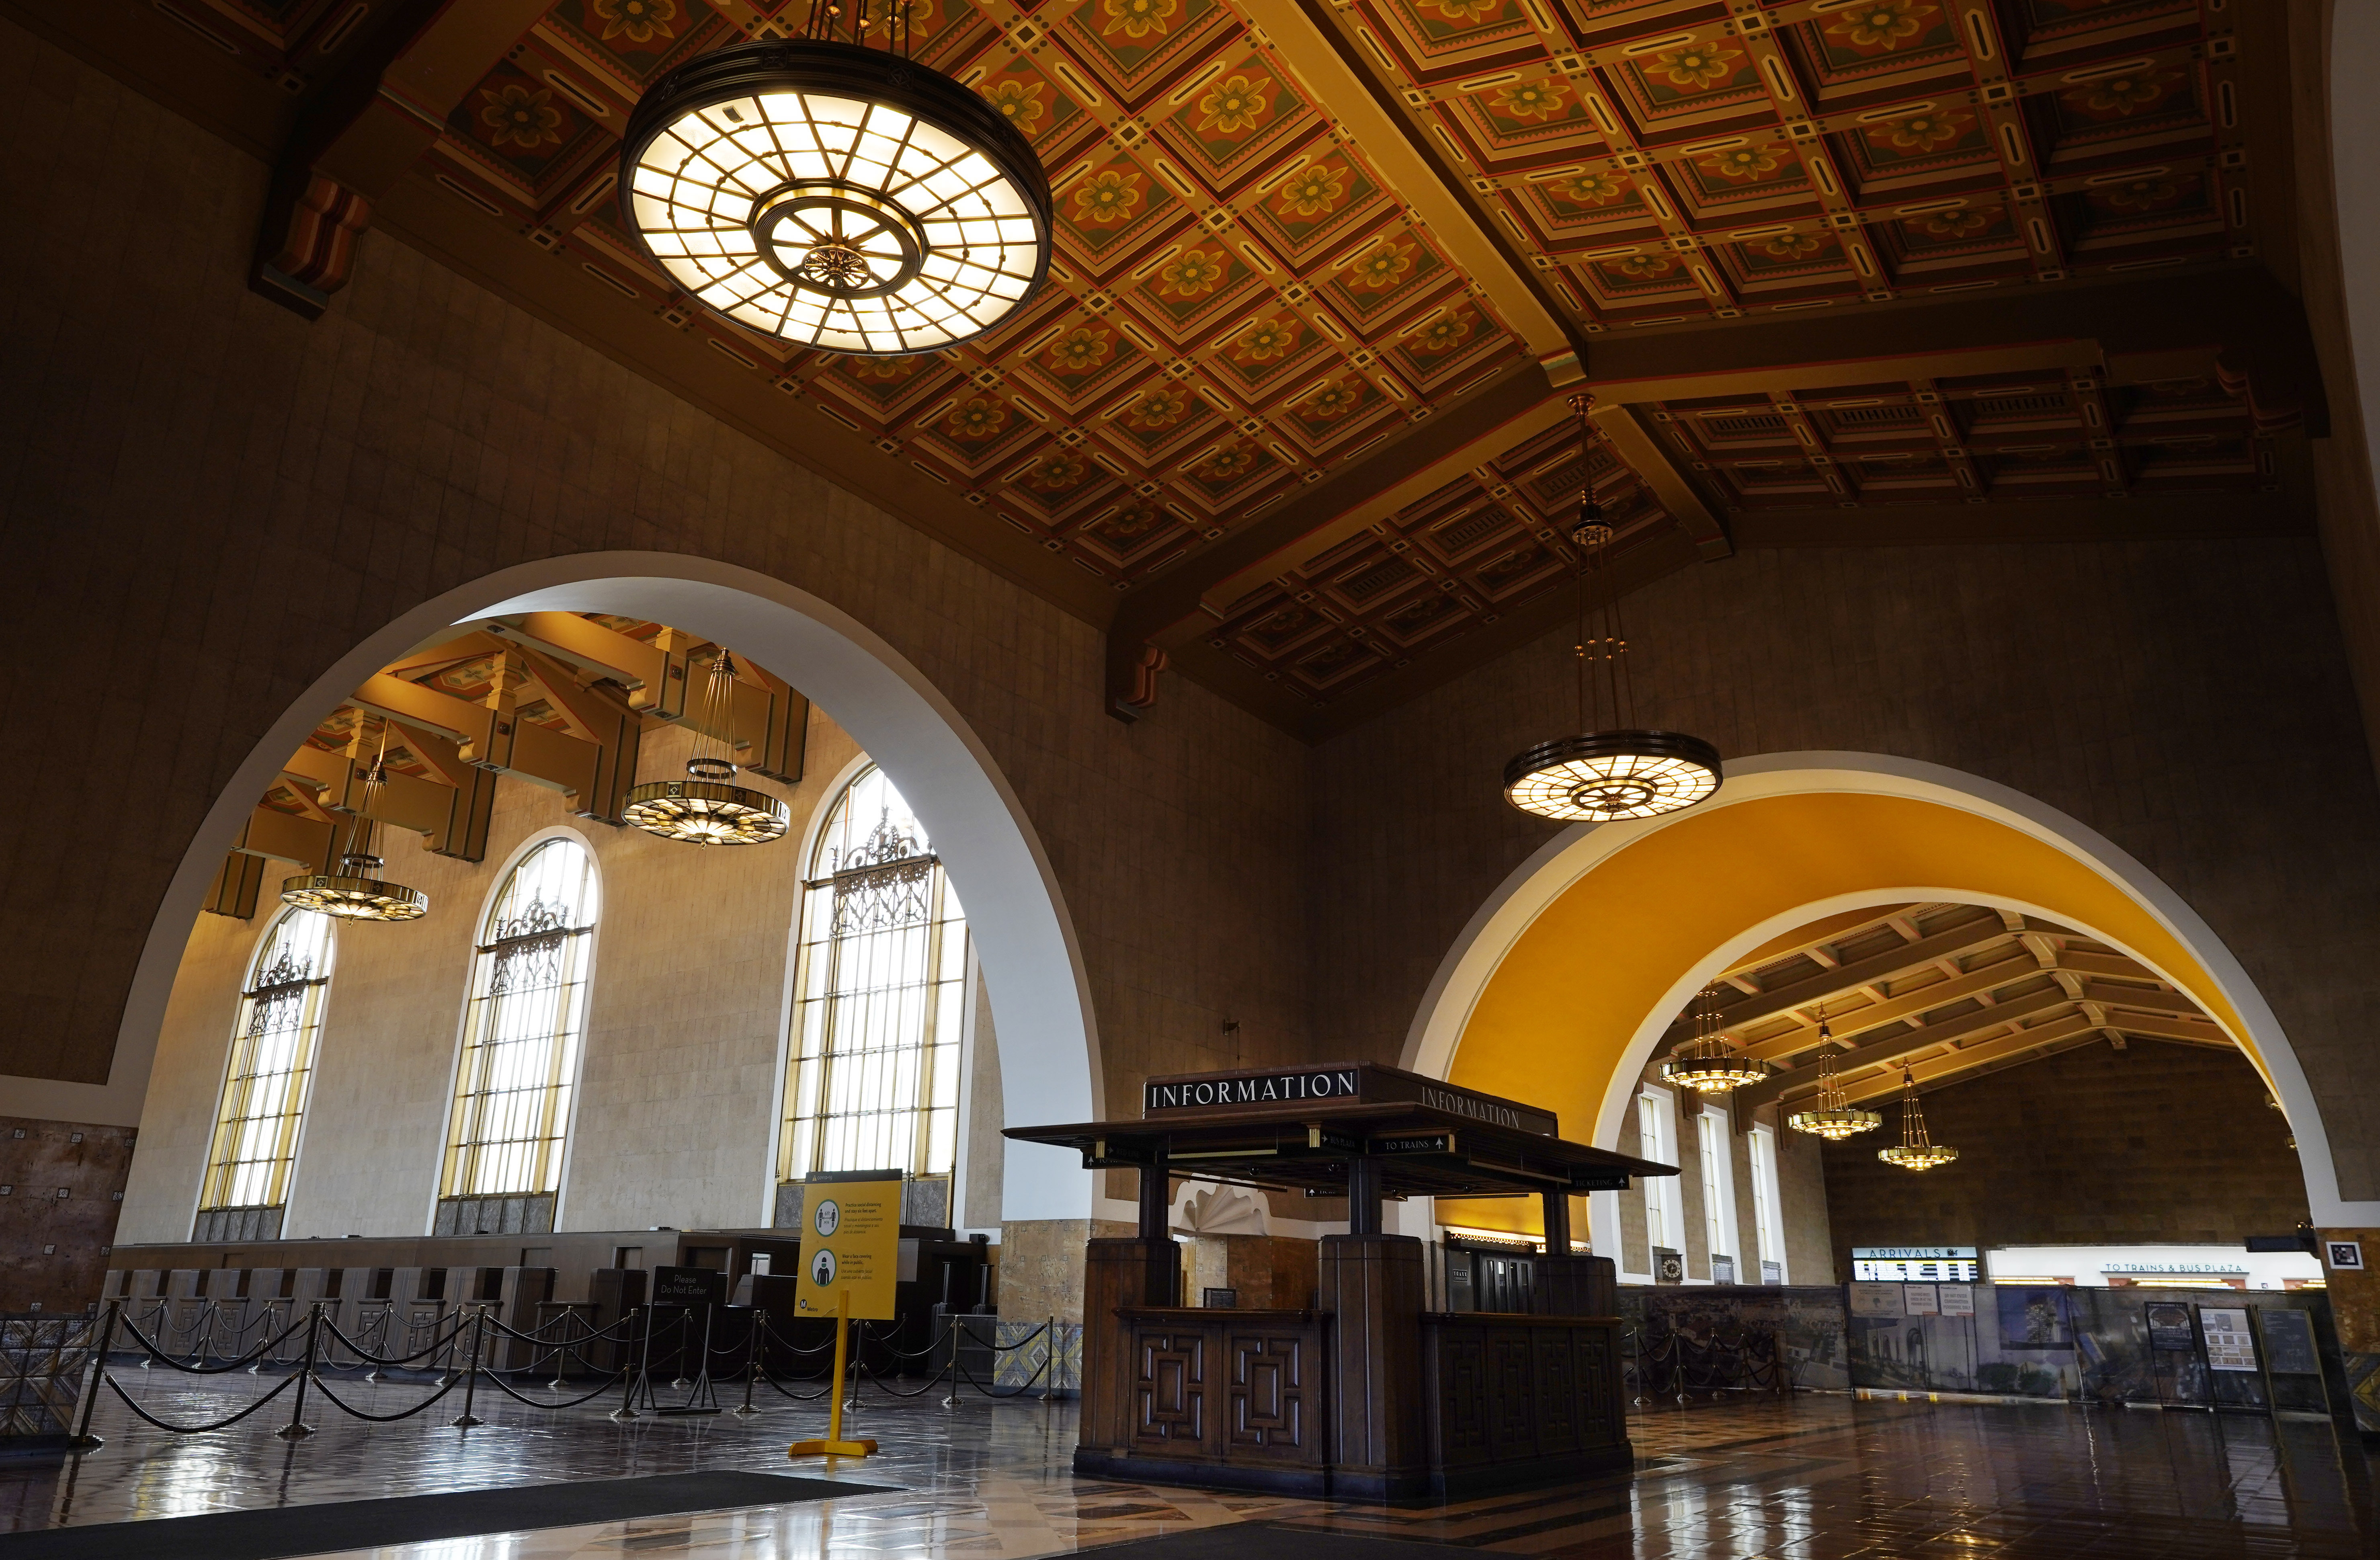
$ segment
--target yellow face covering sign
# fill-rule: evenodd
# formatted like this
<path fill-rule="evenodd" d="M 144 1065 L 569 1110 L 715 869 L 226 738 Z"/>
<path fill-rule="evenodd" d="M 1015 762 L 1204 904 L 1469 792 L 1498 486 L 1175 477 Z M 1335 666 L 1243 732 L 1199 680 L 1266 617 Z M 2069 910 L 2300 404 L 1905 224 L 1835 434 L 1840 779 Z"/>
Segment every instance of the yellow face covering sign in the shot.
<path fill-rule="evenodd" d="M 898 1177 L 846 1180 L 812 1179 L 806 1185 L 800 1275 L 795 1297 L 796 1311 L 803 1315 L 833 1317 L 841 1293 L 849 1295 L 849 1317 L 890 1321 L 893 1316 L 899 1261 L 899 1232 L 903 1183 Z"/>

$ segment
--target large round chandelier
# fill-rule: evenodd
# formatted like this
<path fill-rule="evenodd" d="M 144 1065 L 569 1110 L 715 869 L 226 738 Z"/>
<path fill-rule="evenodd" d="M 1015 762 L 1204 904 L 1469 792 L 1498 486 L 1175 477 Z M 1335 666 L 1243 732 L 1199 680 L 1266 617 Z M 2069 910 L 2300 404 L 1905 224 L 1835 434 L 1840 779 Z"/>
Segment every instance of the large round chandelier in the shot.
<path fill-rule="evenodd" d="M 633 787 L 622 813 L 623 822 L 659 837 L 706 846 L 769 843 L 784 835 L 790 817 L 786 803 L 771 795 L 732 784 L 739 770 L 732 756 L 735 691 L 738 675 L 731 654 L 722 646 L 712 661 L 692 757 L 686 762 L 687 779 L 645 783 Z"/>
<path fill-rule="evenodd" d="M 1582 478 L 1579 515 L 1570 537 L 1578 552 L 1578 733 L 1532 746 L 1506 764 L 1503 783 L 1506 798 L 1520 810 L 1560 823 L 1645 819 L 1689 808 L 1711 796 L 1722 782 L 1720 758 L 1713 745 L 1694 736 L 1637 727 L 1616 584 L 1604 580 L 1595 636 L 1588 633 L 1588 575 L 1607 576 L 1612 530 L 1594 497 L 1592 396 L 1572 397 L 1579 424 Z M 1612 725 L 1599 725 L 1608 698 Z"/>
<path fill-rule="evenodd" d="M 383 724 L 378 755 L 366 774 L 362 802 L 351 820 L 347 847 L 341 855 L 337 872 L 299 874 L 285 879 L 279 897 L 285 904 L 349 920 L 393 922 L 413 920 L 427 913 L 428 896 L 419 890 L 377 878 L 383 863 L 377 852 L 377 823 L 369 815 L 387 780 L 386 755 L 387 731 Z"/>
<path fill-rule="evenodd" d="M 1902 1143 L 1878 1150 L 1877 1157 L 1886 1164 L 1920 1173 L 1951 1162 L 1958 1158 L 1957 1148 L 1931 1143 L 1924 1119 L 1919 1098 L 1910 1068 L 1904 1064 L 1901 1101 Z"/>
<path fill-rule="evenodd" d="M 742 325 L 802 347 L 867 356 L 925 353 L 978 335 L 1012 316 L 1041 286 L 1049 264 L 1052 204 L 1048 178 L 1028 141 L 996 107 L 952 79 L 908 58 L 907 0 L 812 0 L 804 37 L 734 45 L 699 56 L 662 78 L 642 96 L 626 127 L 620 177 L 624 212 L 652 260 L 695 299 Z"/>
<path fill-rule="evenodd" d="M 1698 997 L 1694 1018 L 1695 1031 L 1693 1038 L 1679 1044 L 1661 1066 L 1661 1077 L 1670 1083 L 1706 1093 L 1723 1093 L 1767 1079 L 1773 1070 L 1769 1063 L 1742 1056 L 1720 1032 L 1714 993 L 1706 987 Z"/>
<path fill-rule="evenodd" d="M 1881 1126 L 1883 1120 L 1879 1113 L 1848 1105 L 1837 1073 L 1833 1038 L 1829 1028 L 1822 1015 L 1819 1027 L 1818 1092 L 1816 1106 L 1789 1114 L 1786 1123 L 1791 1129 L 1838 1141 Z"/>

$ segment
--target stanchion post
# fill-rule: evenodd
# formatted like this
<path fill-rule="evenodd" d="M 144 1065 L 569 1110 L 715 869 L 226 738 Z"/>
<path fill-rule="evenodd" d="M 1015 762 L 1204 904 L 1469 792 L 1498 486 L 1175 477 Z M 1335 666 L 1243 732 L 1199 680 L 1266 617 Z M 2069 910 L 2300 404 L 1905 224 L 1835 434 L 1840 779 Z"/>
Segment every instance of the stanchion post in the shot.
<path fill-rule="evenodd" d="M 825 1440 L 796 1441 L 788 1449 L 788 1457 L 812 1456 L 868 1456 L 877 1451 L 877 1443 L 868 1439 L 846 1441 L 843 1438 L 844 1403 L 841 1385 L 846 1365 L 848 1329 L 848 1289 L 838 1291 L 835 1322 L 835 1347 L 833 1367 L 835 1387 L 831 1401 L 829 1434 Z"/>
<path fill-rule="evenodd" d="M 480 1426 L 484 1422 L 473 1413 L 476 1381 L 483 1350 L 485 1324 L 489 1308 L 483 1302 L 475 1308 L 472 1322 L 472 1343 L 466 1367 L 465 1386 L 466 1395 L 462 1414 L 451 1423 L 455 1429 L 467 1429 Z"/>
<path fill-rule="evenodd" d="M 278 1438 L 294 1441 L 311 1437 L 315 1432 L 314 1428 L 304 1422 L 303 1415 L 308 1387 L 314 1372 L 321 1323 L 322 1319 L 322 1301 L 317 1300 L 312 1303 L 309 1319 L 303 1355 L 298 1366 L 299 1374 L 290 1421 L 275 1433 Z"/>
<path fill-rule="evenodd" d="M 750 1417 L 758 1413 L 753 1402 L 761 1335 L 767 1324 L 767 1312 L 755 1305 L 747 1328 L 746 1391 L 742 1405 L 730 1412 L 736 1417 Z"/>
<path fill-rule="evenodd" d="M 92 1370 L 79 1408 L 77 1425 L 68 1444 L 71 1450 L 78 1455 L 103 1445 L 102 1440 L 91 1435 L 90 1429 L 106 1367 L 107 1357 L 120 1311 L 121 1301 L 110 1300 L 107 1304 L 104 1322 L 96 1334 Z"/>
<path fill-rule="evenodd" d="M 622 1371 L 625 1386 L 622 1405 L 608 1417 L 616 1421 L 629 1421 L 639 1417 L 634 1407 L 634 1399 L 637 1384 L 641 1373 L 624 1365 Z M 649 1315 L 647 1339 L 649 1344 Z M 640 1305 L 639 1311 L 648 1309 Z"/>
<path fill-rule="evenodd" d="M 1054 1400 L 1060 1371 L 1061 1357 L 1057 1317 L 1052 1313 L 1047 1319 L 1045 1335 L 1045 1367 L 1043 1400 L 1046 1406 Z"/>
<path fill-rule="evenodd" d="M 959 1319 L 954 1312 L 944 1317 L 949 1330 L 950 1345 L 947 1367 L 950 1383 L 948 1393 L 941 1405 L 946 1408 L 953 1408 L 958 1399 L 957 1386 L 959 1378 L 958 1368 L 960 1339 Z"/>

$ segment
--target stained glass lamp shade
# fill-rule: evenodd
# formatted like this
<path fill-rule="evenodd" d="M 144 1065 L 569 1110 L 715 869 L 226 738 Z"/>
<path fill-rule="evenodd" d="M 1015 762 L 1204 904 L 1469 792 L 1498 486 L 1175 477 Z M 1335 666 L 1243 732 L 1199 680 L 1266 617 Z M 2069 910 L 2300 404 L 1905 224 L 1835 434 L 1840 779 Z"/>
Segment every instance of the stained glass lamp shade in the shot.
<path fill-rule="evenodd" d="M 1050 255 L 1051 201 L 1048 179 L 1028 142 L 993 105 L 951 79 L 890 50 L 814 38 L 741 44 L 702 55 L 665 76 L 644 94 L 627 126 L 620 179 L 625 216 L 654 262 L 694 299 L 740 325 L 799 346 L 860 356 L 929 352 L 980 335 L 1011 317 L 1043 284 Z"/>

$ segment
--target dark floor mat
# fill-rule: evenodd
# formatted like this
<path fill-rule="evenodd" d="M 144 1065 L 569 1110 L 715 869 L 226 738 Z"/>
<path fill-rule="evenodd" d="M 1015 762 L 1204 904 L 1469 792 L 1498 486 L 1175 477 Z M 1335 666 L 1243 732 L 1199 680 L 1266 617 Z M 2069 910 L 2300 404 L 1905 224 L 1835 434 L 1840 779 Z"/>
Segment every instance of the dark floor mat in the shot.
<path fill-rule="evenodd" d="M 170 1556 L 176 1560 L 273 1560 L 334 1552 L 589 1523 L 880 1493 L 893 1488 L 747 1471 L 722 1470 L 503 1488 L 63 1528 L 0 1536 L 0 1554 L 14 1560 L 111 1560 L 135 1554 Z"/>
<path fill-rule="evenodd" d="M 1475 1550 L 1427 1541 L 1374 1537 L 1249 1521 L 1105 1544 L 1077 1552 L 1109 1560 L 1477 1560 Z"/>

